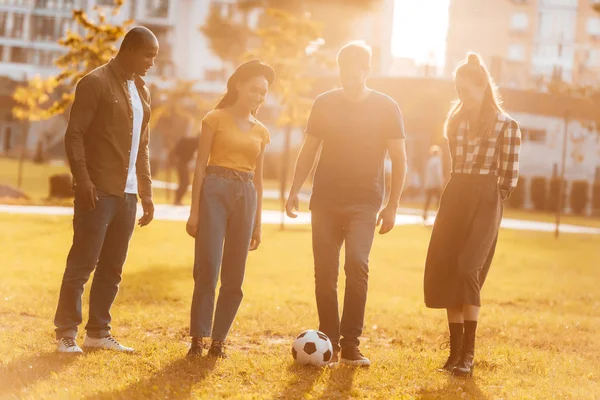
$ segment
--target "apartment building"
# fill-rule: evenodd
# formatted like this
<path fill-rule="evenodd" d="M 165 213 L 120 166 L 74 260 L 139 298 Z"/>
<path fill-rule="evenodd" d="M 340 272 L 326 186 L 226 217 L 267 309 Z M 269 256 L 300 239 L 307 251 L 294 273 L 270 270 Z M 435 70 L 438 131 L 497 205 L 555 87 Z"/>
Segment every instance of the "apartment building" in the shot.
<path fill-rule="evenodd" d="M 544 83 L 556 75 L 561 77 L 565 81 L 577 84 L 592 84 L 596 82 L 600 67 L 600 14 L 596 11 L 600 5 L 599 0 L 452 0 L 449 11 L 449 26 L 447 40 L 446 75 L 450 76 L 457 62 L 463 59 L 466 52 L 470 50 L 480 53 L 499 85 L 529 89 L 544 88 Z"/>

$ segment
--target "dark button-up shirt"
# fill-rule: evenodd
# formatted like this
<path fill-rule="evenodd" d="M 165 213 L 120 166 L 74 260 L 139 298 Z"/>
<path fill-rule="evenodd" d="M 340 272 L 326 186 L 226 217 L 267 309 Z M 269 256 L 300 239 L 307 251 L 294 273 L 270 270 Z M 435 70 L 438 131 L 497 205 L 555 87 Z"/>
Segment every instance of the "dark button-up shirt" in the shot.
<path fill-rule="evenodd" d="M 94 70 L 82 78 L 78 84 L 65 135 L 65 143 L 67 155 L 75 183 L 90 180 L 97 189 L 112 195 L 124 196 L 128 172 L 133 133 L 133 109 L 127 83 L 127 77 L 114 59 L 110 62 Z M 139 150 L 137 155 L 136 168 L 139 196 L 144 197 L 152 196 L 148 145 L 149 141 L 148 123 L 150 116 L 150 93 L 143 80 L 138 76 L 133 76 L 141 99 L 144 112 L 141 130 Z"/>

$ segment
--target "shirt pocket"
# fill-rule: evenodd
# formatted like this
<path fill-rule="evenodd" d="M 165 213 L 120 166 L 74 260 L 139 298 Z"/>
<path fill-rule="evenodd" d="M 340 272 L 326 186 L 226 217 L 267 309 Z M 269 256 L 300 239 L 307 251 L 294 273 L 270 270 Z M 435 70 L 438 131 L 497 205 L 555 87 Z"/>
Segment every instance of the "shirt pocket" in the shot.
<path fill-rule="evenodd" d="M 103 122 L 108 125 L 115 125 L 116 119 L 119 113 L 119 111 L 124 105 L 123 103 L 125 100 L 116 95 L 115 91 L 109 87 L 103 93 L 101 100 L 101 108 L 102 112 Z"/>

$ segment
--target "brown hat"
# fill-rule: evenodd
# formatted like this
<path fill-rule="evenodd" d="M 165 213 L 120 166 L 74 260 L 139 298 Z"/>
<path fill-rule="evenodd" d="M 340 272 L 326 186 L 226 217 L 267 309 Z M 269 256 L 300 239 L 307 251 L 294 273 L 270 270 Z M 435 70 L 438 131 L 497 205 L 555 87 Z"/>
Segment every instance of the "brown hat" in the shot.
<path fill-rule="evenodd" d="M 275 81 L 275 72 L 269 65 L 259 60 L 252 60 L 247 62 L 246 62 L 237 67 L 236 71 L 232 74 L 227 83 L 228 90 L 232 90 L 238 82 L 243 81 L 255 76 L 263 76 L 268 82 L 269 86 Z"/>

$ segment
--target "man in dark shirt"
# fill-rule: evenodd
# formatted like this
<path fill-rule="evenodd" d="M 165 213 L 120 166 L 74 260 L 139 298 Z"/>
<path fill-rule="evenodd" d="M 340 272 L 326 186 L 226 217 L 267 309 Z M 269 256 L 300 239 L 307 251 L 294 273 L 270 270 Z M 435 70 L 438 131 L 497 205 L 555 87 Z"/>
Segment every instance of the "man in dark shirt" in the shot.
<path fill-rule="evenodd" d="M 339 361 L 341 344 L 341 363 L 368 366 L 371 361 L 362 355 L 358 348 L 363 326 L 368 283 L 368 260 L 376 227 L 381 223 L 380 233 L 385 234 L 393 228 L 399 200 L 405 180 L 406 162 L 405 140 L 402 117 L 397 104 L 388 96 L 370 89 L 365 84 L 370 71 L 371 49 L 362 42 L 352 42 L 341 49 L 338 55 L 338 63 L 342 88 L 321 94 L 314 102 L 307 125 L 307 135 L 297 162 L 294 179 L 286 206 L 287 214 L 292 218 L 299 205 L 298 194 L 312 167 L 319 149 L 321 153 L 314 179 L 311 201 L 313 248 L 315 271 L 316 298 L 321 330 L 330 337 L 334 347 L 333 364 Z M 341 324 L 338 311 L 337 290 L 340 249 L 345 241 L 345 264 L 346 286 Z M 384 163 L 387 152 L 392 160 L 392 180 L 389 202 L 377 217 L 384 198 Z"/>
<path fill-rule="evenodd" d="M 140 226 L 147 226 L 153 218 L 154 208 L 152 197 L 148 145 L 149 140 L 148 123 L 150 116 L 150 93 L 140 76 L 144 76 L 151 66 L 158 52 L 158 41 L 151 31 L 143 27 L 135 27 L 126 34 L 116 58 L 86 75 L 78 83 L 65 136 L 65 146 L 75 185 L 74 218 L 74 236 L 62 282 L 55 321 L 59 353 L 82 353 L 76 341 L 78 325 L 82 322 L 82 292 L 90 274 L 95 270 L 90 296 L 89 314 L 84 347 L 130 352 L 134 350 L 118 343 L 110 334 L 110 310 L 117 293 L 130 239 L 134 230 L 137 206 L 137 193 L 141 199 L 144 214 L 138 222 Z"/>
<path fill-rule="evenodd" d="M 174 205 L 182 205 L 182 200 L 186 193 L 190 182 L 190 177 L 189 164 L 198 149 L 199 136 L 184 136 L 179 139 L 172 151 L 171 157 L 176 168 L 178 176 L 178 187 L 175 194 Z"/>

